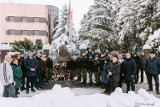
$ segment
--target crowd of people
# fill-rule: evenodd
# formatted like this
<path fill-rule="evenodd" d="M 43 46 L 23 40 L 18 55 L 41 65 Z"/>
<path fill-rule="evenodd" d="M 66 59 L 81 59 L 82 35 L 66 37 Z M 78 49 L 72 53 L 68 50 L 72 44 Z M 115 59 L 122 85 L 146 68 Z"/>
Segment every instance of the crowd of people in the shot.
<path fill-rule="evenodd" d="M 72 81 L 78 81 L 77 83 L 88 85 L 93 85 L 104 88 L 106 93 L 110 94 L 112 92 L 118 87 L 122 87 L 124 82 L 127 88 L 126 92 L 131 91 L 129 90 L 135 91 L 135 84 L 144 82 L 144 72 L 146 75 L 149 89 L 146 91 L 153 91 L 152 81 L 152 77 L 154 78 L 156 87 L 156 93 L 159 94 L 159 79 L 158 75 L 160 74 L 160 61 L 159 57 L 157 57 L 155 52 L 153 51 L 150 52 L 149 57 L 146 56 L 144 52 L 131 54 L 132 53 L 121 53 L 117 51 L 108 52 L 94 51 L 90 49 L 86 52 L 76 57 L 76 59 L 72 57 L 66 62 L 60 62 L 57 64 L 53 64 L 51 58 L 45 54 L 37 53 L 35 54 L 31 51 L 28 52 L 28 56 L 26 57 L 22 54 L 17 54 L 13 56 L 6 55 L 4 61 L 0 65 L 0 76 L 1 82 L 4 86 L 4 90 L 3 95 L 5 97 L 17 97 L 18 94 L 20 94 L 20 91 L 26 90 L 26 94 L 29 94 L 29 91 L 36 92 L 35 87 L 37 90 L 43 88 L 44 84 L 53 81 L 63 80 Z M 87 82 L 87 73 L 89 76 L 89 82 Z M 139 72 L 141 72 L 140 81 L 139 80 Z M 93 73 L 95 77 L 95 81 L 93 81 Z M 77 79 L 74 78 L 77 77 Z"/>

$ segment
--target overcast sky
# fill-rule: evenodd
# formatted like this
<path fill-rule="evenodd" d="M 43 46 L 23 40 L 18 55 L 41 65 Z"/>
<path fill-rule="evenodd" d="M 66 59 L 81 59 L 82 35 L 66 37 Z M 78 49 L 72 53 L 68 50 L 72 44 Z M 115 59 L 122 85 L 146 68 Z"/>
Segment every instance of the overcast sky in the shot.
<path fill-rule="evenodd" d="M 75 25 L 77 31 L 80 27 L 80 22 L 83 17 L 83 14 L 87 12 L 90 6 L 91 5 L 92 5 L 94 0 L 71 0 L 71 4 L 73 12 L 73 21 Z M 65 4 L 69 4 L 69 0 L 0 0 L 0 2 L 9 3 L 7 2 L 12 3 L 24 3 L 31 4 L 29 3 L 33 4 L 31 3 L 36 4 L 41 4 L 50 5 L 48 4 L 52 5 L 51 4 L 56 6 L 59 7 L 60 10 L 64 5 Z"/>

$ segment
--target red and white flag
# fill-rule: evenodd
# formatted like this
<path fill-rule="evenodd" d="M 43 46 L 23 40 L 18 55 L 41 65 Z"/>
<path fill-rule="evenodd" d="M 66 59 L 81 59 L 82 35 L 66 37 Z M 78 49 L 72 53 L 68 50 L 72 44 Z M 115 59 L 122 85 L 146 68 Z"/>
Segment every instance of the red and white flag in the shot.
<path fill-rule="evenodd" d="M 73 43 L 72 42 L 72 17 L 71 4 L 71 0 L 69 2 L 68 16 L 68 24 L 69 38 L 69 44 Z"/>

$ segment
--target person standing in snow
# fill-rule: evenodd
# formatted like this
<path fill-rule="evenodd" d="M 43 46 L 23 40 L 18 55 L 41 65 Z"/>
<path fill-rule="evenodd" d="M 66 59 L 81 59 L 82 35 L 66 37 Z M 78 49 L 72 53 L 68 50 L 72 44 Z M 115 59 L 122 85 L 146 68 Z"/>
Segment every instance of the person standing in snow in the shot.
<path fill-rule="evenodd" d="M 130 87 L 131 87 L 131 90 L 134 91 L 135 91 L 135 86 L 134 81 L 137 68 L 136 67 L 136 63 L 132 58 L 130 53 L 126 53 L 126 59 L 124 60 L 123 67 L 124 72 L 125 80 L 127 87 L 127 92 L 130 91 Z"/>
<path fill-rule="evenodd" d="M 121 69 L 120 63 L 119 63 L 117 58 L 115 57 L 113 57 L 112 63 L 111 63 L 109 71 L 109 76 L 111 83 L 111 88 L 112 92 L 116 90 L 115 89 L 119 86 L 120 76 L 120 67 Z"/>
<path fill-rule="evenodd" d="M 42 79 L 43 75 L 42 70 L 41 71 L 42 65 L 41 53 L 38 52 L 36 55 L 36 59 L 38 62 L 37 73 L 36 77 L 37 75 L 36 82 L 36 87 L 37 89 L 42 88 L 43 78 Z"/>
<path fill-rule="evenodd" d="M 22 77 L 21 81 L 22 79 L 21 84 L 22 84 L 21 87 L 21 91 L 26 90 L 25 84 L 26 86 L 26 80 L 25 82 L 26 78 L 26 75 L 24 63 L 24 54 L 21 54 L 20 56 L 20 60 L 19 64 L 21 68 L 22 72 Z"/>
<path fill-rule="evenodd" d="M 94 70 L 93 69 L 94 72 L 97 86 L 100 86 L 100 73 L 99 69 L 100 63 L 98 57 L 95 57 L 94 64 L 94 68 L 93 66 Z"/>
<path fill-rule="evenodd" d="M 136 63 L 136 68 L 138 69 L 136 69 L 135 82 L 137 85 L 139 78 L 139 70 L 141 62 L 140 58 L 137 53 L 134 53 L 133 55 L 133 59 L 134 59 Z"/>
<path fill-rule="evenodd" d="M 81 69 L 82 67 L 81 71 L 83 75 L 83 80 L 82 84 L 86 84 L 87 74 L 87 68 L 88 64 L 87 66 L 88 61 L 87 57 L 85 53 L 83 53 L 82 56 L 81 60 L 80 58 Z"/>
<path fill-rule="evenodd" d="M 152 77 L 153 77 L 155 82 L 156 88 L 156 92 L 159 96 L 159 79 L 158 75 L 160 74 L 160 60 L 157 56 L 156 58 L 156 52 L 152 51 L 151 51 L 149 55 L 149 59 L 147 59 L 145 67 L 145 70 L 148 76 L 149 88 L 150 89 L 146 91 L 153 91 L 152 82 Z"/>
<path fill-rule="evenodd" d="M 27 83 L 27 89 L 26 94 L 29 94 L 29 89 L 30 85 L 29 85 L 31 82 L 31 91 L 34 92 L 35 92 L 35 91 L 34 87 L 36 83 L 36 78 L 37 72 L 38 62 L 33 56 L 33 52 L 29 51 L 28 54 L 28 59 L 27 57 L 24 61 L 24 64 L 26 69 Z"/>
<path fill-rule="evenodd" d="M 13 76 L 13 71 L 11 65 L 10 65 L 12 58 L 10 55 L 6 55 L 4 59 L 4 61 L 0 66 L 0 78 L 1 82 L 3 85 L 4 86 L 3 97 L 11 97 L 15 98 L 16 97 L 15 88 L 13 84 L 14 81 Z"/>
<path fill-rule="evenodd" d="M 53 63 L 52 59 L 48 56 L 46 59 L 47 68 L 48 72 L 48 79 L 51 80 L 51 74 L 53 67 Z"/>
<path fill-rule="evenodd" d="M 87 62 L 88 68 L 88 72 L 90 81 L 90 85 L 92 85 L 92 77 L 94 65 L 94 61 L 92 57 L 93 56 L 89 56 L 88 63 Z"/>
<path fill-rule="evenodd" d="M 82 78 L 81 73 L 82 73 L 81 70 L 81 65 L 80 61 L 81 59 L 79 55 L 76 60 L 77 70 L 78 81 L 81 81 L 81 76 Z"/>
<path fill-rule="evenodd" d="M 16 95 L 17 97 L 17 94 L 20 94 L 19 91 L 20 86 L 21 88 L 21 82 L 22 72 L 21 68 L 18 63 L 18 59 L 14 58 L 12 61 L 11 66 L 13 70 L 14 79 L 15 83 Z"/>
<path fill-rule="evenodd" d="M 144 79 L 144 73 L 146 60 L 146 57 L 144 52 L 141 52 L 140 57 L 141 61 L 140 65 L 141 75 L 141 82 L 139 83 L 143 83 Z M 148 79 L 147 78 L 147 80 L 148 80 Z"/>
<path fill-rule="evenodd" d="M 47 61 L 46 56 L 44 53 L 41 58 L 41 66 L 42 78 L 42 82 L 43 84 L 43 79 L 45 79 L 45 82 L 49 82 L 48 79 L 48 75 L 47 64 L 46 59 Z"/>
<path fill-rule="evenodd" d="M 72 59 L 74 58 L 72 56 L 68 62 L 68 69 L 70 72 L 71 80 L 74 80 L 75 74 L 76 76 L 76 61 Z"/>
<path fill-rule="evenodd" d="M 120 72 L 120 76 L 119 87 L 123 88 L 122 87 L 122 83 L 126 82 L 125 81 L 124 76 L 123 65 L 124 59 L 122 53 L 119 53 L 118 56 L 118 60 L 121 64 L 120 65 L 121 67 Z"/>
<path fill-rule="evenodd" d="M 109 78 L 108 73 L 109 75 L 110 63 L 110 59 L 107 58 L 104 62 L 103 69 L 101 72 L 101 79 L 100 77 L 101 82 L 105 89 L 104 93 L 106 93 L 110 94 L 111 90 L 111 87 L 110 82 L 108 76 Z"/>

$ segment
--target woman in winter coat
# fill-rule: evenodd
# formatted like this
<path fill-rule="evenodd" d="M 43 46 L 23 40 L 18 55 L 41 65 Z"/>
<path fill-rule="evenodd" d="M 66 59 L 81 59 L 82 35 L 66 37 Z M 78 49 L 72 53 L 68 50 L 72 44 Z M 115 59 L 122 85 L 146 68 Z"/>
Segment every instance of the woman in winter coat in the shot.
<path fill-rule="evenodd" d="M 116 90 L 115 89 L 119 86 L 120 76 L 120 67 L 121 69 L 120 63 L 119 63 L 117 58 L 115 57 L 113 57 L 112 63 L 110 67 L 109 73 L 109 77 L 111 82 L 111 88 L 112 92 Z"/>
<path fill-rule="evenodd" d="M 21 94 L 18 92 L 20 87 L 21 87 L 21 82 L 22 72 L 21 68 L 18 63 L 18 59 L 16 58 L 14 59 L 13 59 L 11 64 L 13 72 L 15 84 L 16 94 Z"/>
<path fill-rule="evenodd" d="M 104 62 L 103 70 L 101 72 L 101 81 L 105 88 L 105 93 L 110 93 L 110 82 L 108 78 L 108 74 L 110 65 L 110 59 L 107 58 Z"/>

